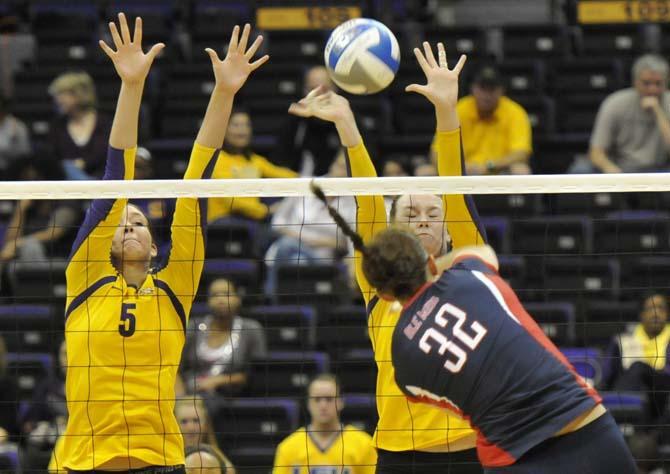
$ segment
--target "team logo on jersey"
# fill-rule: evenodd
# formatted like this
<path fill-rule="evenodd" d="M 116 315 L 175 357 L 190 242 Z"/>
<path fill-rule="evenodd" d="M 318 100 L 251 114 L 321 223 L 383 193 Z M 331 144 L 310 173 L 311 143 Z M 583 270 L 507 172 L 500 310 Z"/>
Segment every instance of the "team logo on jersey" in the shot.
<path fill-rule="evenodd" d="M 138 295 L 153 295 L 155 291 L 154 287 L 144 287 L 146 288 L 142 288 L 138 291 Z"/>
<path fill-rule="evenodd" d="M 309 468 L 308 474 L 351 474 L 351 471 L 349 467 L 323 466 L 313 466 Z M 300 466 L 295 466 L 293 469 L 292 474 L 299 474 L 302 472 Z"/>

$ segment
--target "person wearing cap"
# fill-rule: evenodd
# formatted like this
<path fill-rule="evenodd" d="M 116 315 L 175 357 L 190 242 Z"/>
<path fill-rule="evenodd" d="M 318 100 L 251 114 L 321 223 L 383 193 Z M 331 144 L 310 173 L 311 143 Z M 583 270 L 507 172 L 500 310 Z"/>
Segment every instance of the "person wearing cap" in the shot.
<path fill-rule="evenodd" d="M 54 101 L 59 117 L 52 122 L 49 130 L 48 143 L 51 155 L 62 163 L 67 179 L 81 179 L 102 178 L 107 155 L 107 146 L 111 122 L 108 117 L 97 112 L 97 99 L 94 82 L 90 75 L 85 72 L 69 72 L 60 75 L 51 83 L 48 90 Z"/>
<path fill-rule="evenodd" d="M 465 161 L 467 173 L 472 175 L 493 174 L 531 174 L 528 161 L 532 151 L 532 135 L 529 117 L 523 107 L 504 95 L 503 81 L 496 69 L 486 66 L 476 74 L 471 87 L 471 94 L 459 100 L 457 110 L 461 124 Z M 432 147 L 431 157 L 435 155 L 435 141 Z"/>

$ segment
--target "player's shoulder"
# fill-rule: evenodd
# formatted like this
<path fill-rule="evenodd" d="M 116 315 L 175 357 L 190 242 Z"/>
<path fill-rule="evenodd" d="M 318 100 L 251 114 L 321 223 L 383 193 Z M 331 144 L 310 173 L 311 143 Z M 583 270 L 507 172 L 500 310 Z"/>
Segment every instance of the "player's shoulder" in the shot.
<path fill-rule="evenodd" d="M 516 116 L 521 115 L 527 115 L 525 108 L 520 104 L 512 99 L 506 96 L 502 96 L 499 102 L 498 111 L 506 115 L 512 115 Z"/>
<path fill-rule="evenodd" d="M 639 98 L 637 91 L 633 88 L 626 88 L 614 92 L 607 96 L 603 101 L 602 106 L 612 109 L 623 111 L 627 110 L 634 104 L 638 104 Z"/>
<path fill-rule="evenodd" d="M 492 266 L 479 256 L 474 254 L 464 253 L 456 258 L 449 269 L 445 273 L 449 274 L 450 271 L 452 274 L 464 271 L 470 272 L 473 271 L 479 271 L 485 273 L 496 273 L 496 270 Z"/>

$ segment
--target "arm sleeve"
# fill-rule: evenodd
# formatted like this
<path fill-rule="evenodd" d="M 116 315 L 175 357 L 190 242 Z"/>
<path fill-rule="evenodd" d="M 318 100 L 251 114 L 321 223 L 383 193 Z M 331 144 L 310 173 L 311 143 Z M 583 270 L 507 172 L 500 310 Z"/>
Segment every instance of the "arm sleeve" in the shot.
<path fill-rule="evenodd" d="M 611 148 L 615 131 L 615 113 L 613 104 L 612 97 L 608 97 L 601 105 L 597 114 L 590 142 L 590 146 L 600 148 L 606 150 Z"/>
<path fill-rule="evenodd" d="M 110 260 L 111 245 L 114 234 L 119 224 L 127 199 L 95 199 L 88 210 L 74 242 L 66 271 L 67 291 L 67 298 L 66 309 L 73 299 L 104 277 L 117 274 Z M 122 150 L 109 146 L 105 173 L 103 179 L 108 180 L 132 180 L 134 175 L 135 148 Z"/>
<path fill-rule="evenodd" d="M 486 234 L 480 219 L 472 195 L 443 195 L 443 201 L 445 212 L 444 218 L 455 248 L 472 245 L 481 245 L 486 243 Z M 464 156 L 462 149 L 461 132 L 460 128 L 457 130 L 437 133 L 434 142 L 437 149 L 438 171 L 439 176 L 460 176 L 465 175 Z"/>
<path fill-rule="evenodd" d="M 198 287 L 204 263 L 206 231 L 207 203 L 207 198 L 179 198 L 176 202 L 175 211 L 171 228 L 171 249 L 167 264 L 158 275 L 159 279 L 167 283 L 181 304 L 187 318 Z M 193 148 L 184 179 L 210 179 L 218 155 L 218 150 L 202 146 L 196 143 Z"/>
<path fill-rule="evenodd" d="M 523 151 L 528 153 L 532 152 L 532 130 L 528 114 L 522 106 L 518 105 L 514 110 L 512 114 L 512 122 L 508 128 L 509 134 L 510 152 Z"/>
<path fill-rule="evenodd" d="M 387 228 L 387 219 L 383 196 L 356 196 L 357 209 L 356 214 L 357 231 L 366 243 L 370 242 L 375 234 Z M 347 149 L 347 156 L 348 172 L 351 177 L 376 177 L 377 174 L 371 159 L 364 144 L 362 143 L 354 147 Z M 364 276 L 362 269 L 362 257 L 359 252 L 355 252 L 355 270 L 356 278 L 363 295 L 366 306 L 375 294 L 375 291 Z"/>

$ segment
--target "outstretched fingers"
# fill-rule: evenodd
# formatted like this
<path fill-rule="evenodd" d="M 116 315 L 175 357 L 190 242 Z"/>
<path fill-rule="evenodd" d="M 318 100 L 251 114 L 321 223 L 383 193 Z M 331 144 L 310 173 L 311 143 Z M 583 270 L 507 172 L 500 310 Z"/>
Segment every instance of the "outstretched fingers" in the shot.
<path fill-rule="evenodd" d="M 417 60 L 423 72 L 427 75 L 429 72 L 431 68 L 420 49 L 418 48 L 414 48 L 414 53 Z"/>
<path fill-rule="evenodd" d="M 158 43 L 152 46 L 152 47 L 147 54 L 151 61 L 153 61 L 158 54 L 162 51 L 166 44 L 162 43 Z"/>
<path fill-rule="evenodd" d="M 245 50 L 246 50 L 250 33 L 251 29 L 251 28 L 250 24 L 246 23 L 243 29 L 243 31 L 237 49 L 241 54 L 244 54 Z"/>
<path fill-rule="evenodd" d="M 249 48 L 244 55 L 247 60 L 250 60 L 256 53 L 261 45 L 263 41 L 263 36 L 259 35 L 252 44 Z"/>
<path fill-rule="evenodd" d="M 110 59 L 113 59 L 113 57 L 116 53 L 102 40 L 99 40 L 99 45 L 101 48 Z"/>
<path fill-rule="evenodd" d="M 214 64 L 221 61 L 216 51 L 211 48 L 206 48 L 205 51 L 209 56 L 213 64 Z"/>
<path fill-rule="evenodd" d="M 432 49 L 430 45 L 427 41 L 424 41 L 423 44 L 424 51 L 426 59 L 431 68 L 435 68 L 438 67 L 438 64 L 433 53 Z"/>
<path fill-rule="evenodd" d="M 269 55 L 264 55 L 264 56 L 253 62 L 249 65 L 251 69 L 251 71 L 255 71 L 257 69 L 269 60 Z"/>
<path fill-rule="evenodd" d="M 143 34 L 142 29 L 142 21 L 141 17 L 136 17 L 135 21 L 135 25 L 133 39 L 133 43 L 137 44 L 141 46 L 142 42 L 142 38 Z"/>
<path fill-rule="evenodd" d="M 232 33 L 231 32 L 231 37 L 228 48 L 228 52 L 237 51 L 239 38 L 239 33 L 240 29 L 238 25 L 235 25 L 235 26 Z"/>
<path fill-rule="evenodd" d="M 454 66 L 453 70 L 456 74 L 460 74 L 461 71 L 466 63 L 467 57 L 466 55 L 462 54 L 459 59 L 459 60 L 455 66 Z"/>
<path fill-rule="evenodd" d="M 125 14 L 121 12 L 118 14 L 119 22 L 121 30 L 121 37 L 124 44 L 128 44 L 131 42 L 131 38 L 130 33 Z"/>
<path fill-rule="evenodd" d="M 123 46 L 123 42 L 120 35 L 117 27 L 115 23 L 113 22 L 109 22 L 109 26 L 110 32 L 114 45 L 115 46 L 117 51 Z"/>

